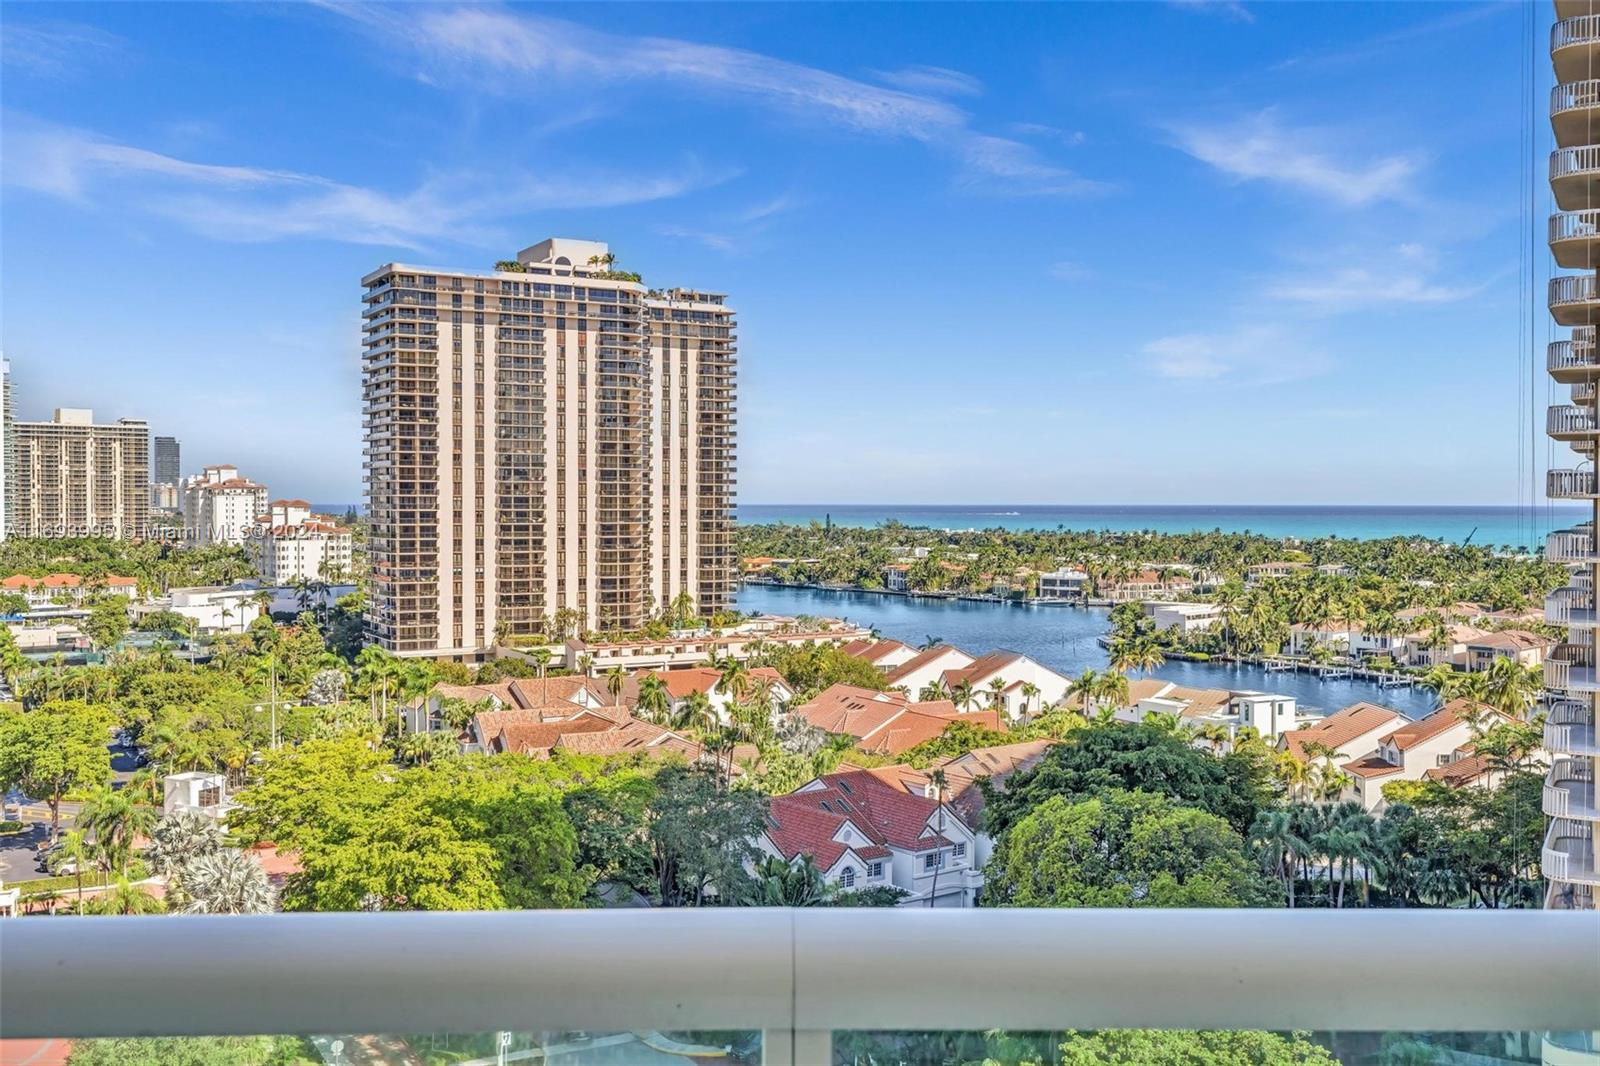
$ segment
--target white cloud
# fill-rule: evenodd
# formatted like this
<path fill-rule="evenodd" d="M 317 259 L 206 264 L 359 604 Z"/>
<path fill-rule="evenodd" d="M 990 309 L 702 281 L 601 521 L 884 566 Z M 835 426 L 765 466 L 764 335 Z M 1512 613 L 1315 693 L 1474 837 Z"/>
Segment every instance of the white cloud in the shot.
<path fill-rule="evenodd" d="M 1215 333 L 1190 333 L 1164 336 L 1145 344 L 1141 351 L 1152 370 L 1160 377 L 1186 381 L 1227 381 L 1240 383 L 1269 384 L 1295 380 L 1317 374 L 1326 369 L 1327 359 L 1321 352 L 1308 348 L 1299 332 L 1275 325 L 1250 325 Z"/>
<path fill-rule="evenodd" d="M 107 62 L 126 49 L 126 42 L 116 35 L 92 26 L 68 22 L 17 23 L 14 8 L 7 24 L 0 28 L 0 64 L 10 70 L 38 77 L 58 79 L 75 77 L 92 68 L 103 74 Z"/>
<path fill-rule="evenodd" d="M 1423 164 L 1416 155 L 1388 155 L 1360 162 L 1337 159 L 1329 153 L 1333 135 L 1326 130 L 1285 128 L 1271 109 L 1230 124 L 1173 128 L 1179 149 L 1240 181 L 1259 180 L 1294 186 L 1346 206 L 1358 206 L 1384 200 L 1403 201 L 1412 199 L 1413 181 Z"/>
<path fill-rule="evenodd" d="M 222 240 L 261 241 L 295 238 L 416 247 L 433 240 L 458 240 L 487 234 L 491 220 L 535 210 L 586 207 L 609 207 L 671 198 L 722 179 L 687 161 L 677 174 L 612 176 L 585 170 L 581 178 L 485 180 L 467 175 L 434 179 L 408 191 L 393 193 L 292 171 L 238 165 L 195 162 L 116 142 L 86 132 L 7 116 L 5 183 L 72 201 L 130 207 L 169 218 L 201 234 Z"/>
<path fill-rule="evenodd" d="M 940 95 L 958 95 L 971 96 L 980 95 L 983 90 L 982 84 L 977 78 L 962 72 L 937 66 L 913 65 L 894 71 L 875 71 L 875 76 L 881 81 L 910 92 Z"/>
<path fill-rule="evenodd" d="M 1087 143 L 1087 134 L 1081 130 L 1068 130 L 1048 124 L 1032 122 L 1016 122 L 1009 125 L 1010 130 L 1017 135 L 1043 138 L 1059 142 L 1068 146 L 1075 147 Z"/>
<path fill-rule="evenodd" d="M 1190 11 L 1248 23 L 1255 22 L 1255 16 L 1238 0 L 1169 0 L 1171 6 Z"/>
<path fill-rule="evenodd" d="M 1265 294 L 1270 299 L 1303 305 L 1314 312 L 1333 313 L 1390 305 L 1423 305 L 1452 303 L 1475 295 L 1485 289 L 1488 283 L 1466 284 L 1444 284 L 1432 278 L 1439 261 L 1432 249 L 1410 242 L 1364 257 L 1356 263 L 1337 267 L 1325 261 L 1316 268 L 1269 282 Z"/>
<path fill-rule="evenodd" d="M 406 46 L 437 66 L 424 69 L 430 85 L 454 73 L 478 93 L 497 84 L 525 84 L 524 79 L 580 84 L 591 92 L 596 86 L 654 82 L 730 97 L 867 135 L 915 141 L 952 156 L 962 167 L 962 184 L 989 191 L 1018 194 L 1081 194 L 1105 187 L 1045 160 L 1029 145 L 974 130 L 968 112 L 927 92 L 888 88 L 752 51 L 669 38 L 612 34 L 542 15 L 475 6 L 389 9 L 373 5 L 325 4 L 386 39 Z M 947 93 L 966 76 L 934 68 L 912 68 L 921 72 L 925 91 L 932 76 Z"/>

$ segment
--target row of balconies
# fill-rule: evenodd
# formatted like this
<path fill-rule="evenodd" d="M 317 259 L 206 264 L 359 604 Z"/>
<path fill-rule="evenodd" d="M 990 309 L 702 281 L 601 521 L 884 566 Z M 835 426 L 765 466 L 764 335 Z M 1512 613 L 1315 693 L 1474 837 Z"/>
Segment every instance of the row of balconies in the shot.
<path fill-rule="evenodd" d="M 1547 496 L 1553 499 L 1600 500 L 1600 488 L 1597 484 L 1596 473 L 1593 469 L 1577 470 L 1556 469 L 1547 472 Z"/>
<path fill-rule="evenodd" d="M 1554 531 L 1546 536 L 1545 556 L 1548 561 L 1558 563 L 1585 563 L 1595 561 L 1597 557 L 1592 524 L 1579 527 Z"/>
<path fill-rule="evenodd" d="M 1565 587 L 1553 591 L 1546 596 L 1544 607 L 1544 617 L 1548 624 L 1573 628 L 1591 629 L 1595 626 L 1596 618 L 1594 593 L 1591 589 L 1578 587 Z"/>
<path fill-rule="evenodd" d="M 1590 693 L 1600 691 L 1600 686 L 1596 682 L 1594 650 L 1593 645 L 1565 643 L 1556 646 L 1544 660 L 1543 667 L 1545 687 L 1559 691 Z"/>
<path fill-rule="evenodd" d="M 1567 441 L 1592 436 L 1600 432 L 1600 425 L 1593 410 L 1574 405 L 1554 405 L 1547 410 L 1547 434 L 1555 439 Z"/>
<path fill-rule="evenodd" d="M 1593 829 L 1593 823 L 1565 817 L 1551 819 L 1541 856 L 1542 871 L 1548 880 L 1584 884 L 1600 884 L 1600 870 L 1596 870 Z"/>
<path fill-rule="evenodd" d="M 1594 767 L 1590 759 L 1556 759 L 1547 777 L 1542 796 L 1542 810 L 1548 816 L 1554 818 L 1568 818 L 1590 821 L 1600 820 L 1600 810 L 1596 806 Z"/>

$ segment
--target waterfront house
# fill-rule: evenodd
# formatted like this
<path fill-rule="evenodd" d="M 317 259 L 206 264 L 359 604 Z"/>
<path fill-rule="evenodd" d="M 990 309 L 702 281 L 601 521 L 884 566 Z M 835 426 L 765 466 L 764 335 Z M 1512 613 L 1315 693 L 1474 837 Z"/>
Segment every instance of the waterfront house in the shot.
<path fill-rule="evenodd" d="M 850 769 L 818 777 L 791 793 L 771 799 L 766 826 L 756 844 L 765 853 L 791 862 L 809 855 L 828 883 L 844 891 L 891 886 L 904 892 L 900 906 L 973 907 L 983 881 L 976 833 L 947 801 L 915 793 L 875 771 Z"/>
<path fill-rule="evenodd" d="M 881 671 L 886 673 L 916 657 L 918 653 L 916 649 L 900 641 L 890 639 L 878 640 L 866 639 L 852 642 L 843 646 L 841 650 L 853 657 L 862 659 Z"/>
<path fill-rule="evenodd" d="M 967 666 L 975 661 L 975 657 L 950 644 L 939 644 L 921 651 L 898 666 L 889 670 L 886 676 L 887 684 L 893 688 L 902 688 L 913 696 L 918 695 L 925 686 L 942 677 L 945 672 Z"/>
<path fill-rule="evenodd" d="M 1306 656 L 1317 646 L 1332 647 L 1356 659 L 1363 659 L 1375 656 L 1389 656 L 1397 662 L 1403 661 L 1407 646 L 1407 633 L 1370 633 L 1359 620 L 1332 620 L 1315 625 L 1296 623 L 1290 627 L 1289 655 Z"/>
<path fill-rule="evenodd" d="M 1307 746 L 1318 746 L 1331 749 L 1334 763 L 1344 763 L 1375 750 L 1379 740 L 1408 721 L 1395 709 L 1365 702 L 1360 702 L 1344 708 L 1334 714 L 1312 721 L 1298 728 L 1279 733 L 1277 748 L 1304 763 L 1312 761 Z"/>
<path fill-rule="evenodd" d="M 734 702 L 732 695 L 724 690 L 721 671 L 709 666 L 675 670 L 638 671 L 629 677 L 623 687 L 619 699 L 623 705 L 636 710 L 640 684 L 646 676 L 656 676 L 663 682 L 670 700 L 670 713 L 675 714 L 693 693 L 704 693 L 723 725 L 729 722 L 728 706 Z M 756 667 L 747 670 L 746 698 L 754 694 L 759 686 L 765 685 L 771 704 L 786 704 L 795 697 L 794 690 L 774 668 Z"/>
<path fill-rule="evenodd" d="M 793 619 L 767 615 L 724 630 L 699 629 L 679 631 L 663 638 L 615 640 L 572 638 L 565 643 L 563 663 L 567 669 L 601 675 L 615 666 L 628 670 L 669 670 L 701 666 L 711 659 L 732 658 L 745 661 L 764 646 L 804 644 L 841 645 L 872 636 L 868 630 L 834 619 L 823 619 L 805 624 Z M 507 649 L 498 649 L 497 654 L 521 657 Z"/>
<path fill-rule="evenodd" d="M 1437 647 L 1432 646 L 1435 636 L 1434 630 L 1429 629 L 1407 634 L 1405 638 L 1404 662 L 1409 666 L 1426 667 L 1442 664 L 1464 667 L 1467 661 L 1466 650 L 1469 642 L 1486 635 L 1488 631 L 1460 622 L 1446 625 L 1443 630 L 1444 643 Z"/>
<path fill-rule="evenodd" d="M 1221 625 L 1224 612 L 1218 604 L 1157 601 L 1149 601 L 1144 604 L 1144 612 L 1151 619 L 1156 631 L 1175 630 L 1184 637 L 1211 630 Z"/>
<path fill-rule="evenodd" d="M 1089 576 L 1087 572 L 1073 567 L 1062 567 L 1055 571 L 1039 574 L 1037 598 L 1041 600 L 1079 602 L 1086 598 Z"/>
<path fill-rule="evenodd" d="M 633 717 L 624 707 L 581 708 L 570 706 L 484 711 L 475 715 L 470 726 L 471 748 L 489 754 L 511 753 L 546 758 L 555 750 L 599 756 L 642 754 L 653 757 L 676 755 L 692 761 L 702 755 L 700 745 L 673 731 Z"/>
<path fill-rule="evenodd" d="M 1528 667 L 1539 666 L 1543 662 L 1545 655 L 1558 641 L 1523 629 L 1507 629 L 1482 635 L 1465 643 L 1466 668 L 1471 671 L 1486 671 L 1496 658 L 1508 658 Z"/>
<path fill-rule="evenodd" d="M 1151 713 L 1166 714 L 1191 724 L 1208 716 L 1225 712 L 1230 695 L 1226 689 L 1195 689 L 1156 679 L 1140 682 L 1130 682 L 1129 705 L 1116 714 L 1118 720 L 1138 723 Z"/>
<path fill-rule="evenodd" d="M 1224 706 L 1203 714 L 1185 714 L 1185 724 L 1195 728 L 1216 725 L 1227 729 L 1230 737 L 1236 736 L 1244 728 L 1252 729 L 1261 737 L 1271 739 L 1295 729 L 1300 721 L 1295 698 L 1279 694 L 1250 690 L 1230 691 Z"/>
<path fill-rule="evenodd" d="M 1378 741 L 1375 749 L 1368 754 L 1345 763 L 1340 768 L 1353 779 L 1343 798 L 1359 800 L 1369 811 L 1383 807 L 1382 786 L 1392 781 L 1422 781 L 1429 770 L 1442 769 L 1462 757 L 1459 753 L 1472 742 L 1473 731 L 1470 719 L 1476 715 L 1490 716 L 1495 713 L 1485 705 L 1457 698 L 1425 718 L 1407 722 L 1389 732 Z"/>
<path fill-rule="evenodd" d="M 1247 586 L 1253 587 L 1267 580 L 1286 578 L 1308 567 L 1308 563 L 1296 561 L 1277 561 L 1247 566 L 1244 573 L 1244 581 Z"/>
<path fill-rule="evenodd" d="M 1058 701 L 1064 697 L 1070 682 L 1066 677 L 1020 653 L 1001 650 L 989 653 L 962 666 L 944 671 L 940 678 L 947 690 L 953 693 L 962 682 L 969 684 L 991 709 L 1002 709 L 1007 720 L 1012 720 Z"/>
<path fill-rule="evenodd" d="M 1141 569 L 1121 578 L 1106 578 L 1097 583 L 1096 592 L 1097 598 L 1115 603 L 1160 599 L 1170 599 L 1191 593 L 1196 582 L 1187 570 L 1174 567 Z"/>
<path fill-rule="evenodd" d="M 911 565 L 906 563 L 893 563 L 884 567 L 881 572 L 881 578 L 885 589 L 891 592 L 906 592 L 908 588 L 908 575 Z"/>
<path fill-rule="evenodd" d="M 963 720 L 993 731 L 1004 727 L 993 709 L 964 712 L 949 700 L 917 701 L 902 693 L 894 691 L 882 692 L 837 682 L 808 702 L 791 709 L 793 713 L 815 728 L 831 734 L 851 737 L 859 750 L 876 755 L 897 755 L 939 736 L 953 723 Z"/>

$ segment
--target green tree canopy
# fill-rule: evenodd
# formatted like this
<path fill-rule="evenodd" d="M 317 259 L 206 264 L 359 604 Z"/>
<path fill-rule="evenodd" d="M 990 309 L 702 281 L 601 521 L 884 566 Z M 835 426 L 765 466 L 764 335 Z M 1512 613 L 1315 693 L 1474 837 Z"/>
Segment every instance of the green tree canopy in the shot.
<path fill-rule="evenodd" d="M 1072 1033 L 1061 1043 L 1061 1066 L 1338 1066 L 1338 1062 L 1327 1049 L 1308 1040 L 1306 1034 L 1281 1035 L 1257 1030 L 1211 1030 L 1189 1031 L 1153 1030 L 1104 1030 Z"/>
<path fill-rule="evenodd" d="M 0 795 L 14 786 L 30 797 L 43 800 L 51 809 L 52 841 L 59 834 L 60 804 L 68 792 L 93 788 L 111 780 L 109 733 L 114 718 L 105 709 L 82 702 L 57 700 L 44 703 L 31 710 L 11 709 L 0 710 Z"/>
<path fill-rule="evenodd" d="M 1271 906 L 1280 902 L 1279 887 L 1246 857 L 1243 840 L 1221 819 L 1202 810 L 1181 806 L 1157 794 L 1111 790 L 1073 804 L 1061 795 L 1051 797 L 1010 828 L 1001 839 L 986 871 L 985 902 L 993 905 L 1071 907 L 1218 907 Z"/>

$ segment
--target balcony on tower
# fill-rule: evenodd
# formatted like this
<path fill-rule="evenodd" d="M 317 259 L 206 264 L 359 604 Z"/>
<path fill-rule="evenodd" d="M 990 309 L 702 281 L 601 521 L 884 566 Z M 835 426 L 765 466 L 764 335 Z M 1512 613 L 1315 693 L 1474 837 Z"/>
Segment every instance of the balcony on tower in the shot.
<path fill-rule="evenodd" d="M 1570 339 L 1551 342 L 1547 348 L 1547 370 L 1555 381 L 1565 384 L 1592 381 L 1600 372 L 1600 357 L 1597 353 L 1594 342 L 1594 330 L 1592 326 L 1583 326 L 1573 330 Z"/>
<path fill-rule="evenodd" d="M 1542 810 L 1548 816 L 1554 818 L 1572 818 L 1593 821 L 1600 819 L 1600 809 L 1597 809 L 1593 763 L 1589 760 L 1565 758 L 1555 760 L 1547 777 L 1543 791 Z"/>
<path fill-rule="evenodd" d="M 1547 496 L 1553 499 L 1570 499 L 1589 500 L 1600 499 L 1600 488 L 1597 484 L 1595 472 L 1591 469 L 1581 470 L 1551 470 L 1547 472 Z"/>
<path fill-rule="evenodd" d="M 1600 142 L 1600 98 L 1600 80 L 1590 79 L 1558 84 L 1553 87 L 1550 100 L 1550 119 L 1558 147 L 1582 146 Z"/>
<path fill-rule="evenodd" d="M 1552 254 L 1558 264 L 1564 268 L 1593 270 L 1600 265 L 1600 210 L 1561 211 L 1550 216 L 1548 224 L 1548 243 Z"/>
<path fill-rule="evenodd" d="M 1597 740 L 1594 714 L 1587 702 L 1580 700 L 1558 700 L 1550 708 L 1544 728 L 1545 747 L 1554 755 L 1600 756 L 1600 744 Z"/>
<path fill-rule="evenodd" d="M 1585 563 L 1595 561 L 1600 555 L 1596 551 L 1593 526 L 1586 524 L 1581 526 L 1553 531 L 1546 536 L 1545 559 L 1555 563 Z"/>
<path fill-rule="evenodd" d="M 1586 12 L 1562 18 L 1551 27 L 1550 54 L 1557 82 L 1572 82 L 1591 77 L 1600 69 L 1600 14 Z"/>
<path fill-rule="evenodd" d="M 1543 667 L 1545 686 L 1550 689 L 1563 691 L 1588 693 L 1600 691 L 1596 676 L 1594 649 L 1592 645 L 1565 643 L 1556 646 L 1544 660 Z"/>
<path fill-rule="evenodd" d="M 1573 628 L 1594 628 L 1596 619 L 1594 594 L 1591 588 L 1574 585 L 1554 590 L 1546 596 L 1544 607 L 1545 620 L 1548 624 Z"/>
<path fill-rule="evenodd" d="M 1600 144 L 1585 144 L 1556 150 L 1549 156 L 1549 181 L 1557 206 L 1564 211 L 1576 211 L 1600 206 Z"/>
<path fill-rule="evenodd" d="M 1600 300 L 1596 293 L 1596 279 L 1594 273 L 1574 275 L 1561 275 L 1550 278 L 1548 289 L 1548 304 L 1551 315 L 1560 324 L 1566 326 L 1591 326 L 1600 320 Z"/>
<path fill-rule="evenodd" d="M 1594 438 L 1600 431 L 1600 425 L 1593 410 L 1575 405 L 1554 405 L 1547 410 L 1547 434 L 1554 439 L 1569 442 Z"/>

